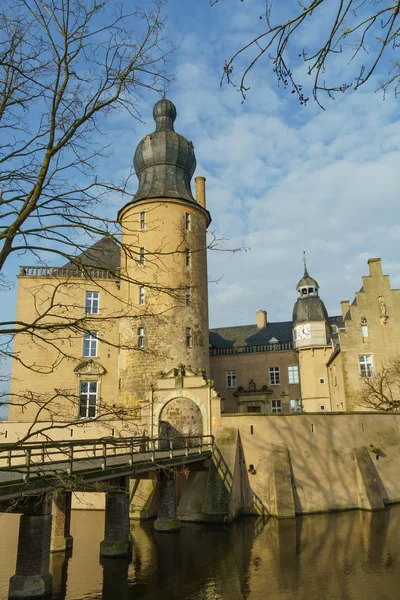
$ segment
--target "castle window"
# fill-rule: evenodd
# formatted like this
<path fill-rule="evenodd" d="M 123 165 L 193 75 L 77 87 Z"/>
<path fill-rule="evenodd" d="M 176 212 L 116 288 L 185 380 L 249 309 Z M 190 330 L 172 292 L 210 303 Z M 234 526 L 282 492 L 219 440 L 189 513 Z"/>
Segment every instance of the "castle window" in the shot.
<path fill-rule="evenodd" d="M 81 381 L 80 384 L 79 414 L 79 418 L 95 418 L 97 413 L 98 393 L 98 381 Z"/>
<path fill-rule="evenodd" d="M 190 213 L 186 212 L 185 215 L 185 227 L 186 231 L 190 231 L 191 229 L 191 217 Z"/>
<path fill-rule="evenodd" d="M 185 293 L 185 298 L 186 306 L 190 306 L 191 304 L 191 290 L 190 288 L 186 288 Z"/>
<path fill-rule="evenodd" d="M 138 336 L 138 340 L 137 344 L 139 348 L 143 348 L 144 346 L 145 332 L 144 327 L 139 327 L 137 331 Z"/>
<path fill-rule="evenodd" d="M 140 229 L 143 230 L 146 228 L 146 214 L 143 210 L 143 212 L 140 212 Z"/>
<path fill-rule="evenodd" d="M 97 331 L 88 331 L 83 334 L 83 356 L 97 356 Z"/>
<path fill-rule="evenodd" d="M 145 303 L 145 287 L 143 286 L 139 286 L 139 305 L 144 305 Z"/>
<path fill-rule="evenodd" d="M 186 348 L 191 348 L 192 346 L 192 337 L 191 328 L 186 328 Z"/>
<path fill-rule="evenodd" d="M 325 411 L 326 407 L 324 404 L 321 404 L 319 407 L 321 412 Z"/>
<path fill-rule="evenodd" d="M 186 249 L 185 254 L 185 266 L 188 268 L 192 267 L 191 266 L 191 254 L 190 249 Z"/>
<path fill-rule="evenodd" d="M 140 247 L 139 256 L 139 264 L 144 265 L 145 263 L 145 249 L 144 247 Z"/>
<path fill-rule="evenodd" d="M 374 376 L 373 369 L 373 364 L 372 355 L 370 354 L 368 355 L 360 355 L 358 356 L 359 366 L 360 377 L 365 378 L 371 378 Z"/>
<path fill-rule="evenodd" d="M 368 325 L 366 324 L 362 324 L 361 327 L 361 333 L 363 338 L 367 338 L 368 336 Z"/>
<path fill-rule="evenodd" d="M 230 370 L 226 371 L 226 387 L 229 388 L 235 388 L 236 386 L 236 371 L 234 370 Z"/>
<path fill-rule="evenodd" d="M 259 406 L 248 406 L 247 408 L 247 412 L 250 413 L 261 413 L 261 407 Z"/>
<path fill-rule="evenodd" d="M 271 403 L 272 409 L 272 413 L 282 413 L 282 404 L 281 400 L 272 400 Z"/>
<path fill-rule="evenodd" d="M 299 399 L 291 399 L 290 402 L 290 412 L 293 413 L 300 413 L 301 411 L 301 400 Z"/>
<path fill-rule="evenodd" d="M 85 310 L 86 314 L 98 314 L 99 312 L 99 292 L 86 292 L 85 297 Z"/>
<path fill-rule="evenodd" d="M 270 385 L 279 385 L 280 383 L 280 372 L 279 367 L 270 367 L 269 369 Z"/>
<path fill-rule="evenodd" d="M 299 375 L 298 366 L 296 365 L 290 365 L 292 366 L 288 366 L 288 383 L 291 384 L 298 384 L 299 382 Z"/>

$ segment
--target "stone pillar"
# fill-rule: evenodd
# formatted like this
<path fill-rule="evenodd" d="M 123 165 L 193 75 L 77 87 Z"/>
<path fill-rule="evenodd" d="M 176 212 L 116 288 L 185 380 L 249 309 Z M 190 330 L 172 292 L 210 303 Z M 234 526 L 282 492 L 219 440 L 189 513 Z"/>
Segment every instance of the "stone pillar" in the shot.
<path fill-rule="evenodd" d="M 177 499 L 176 476 L 176 471 L 171 469 L 167 470 L 163 470 L 159 472 L 159 505 L 157 518 L 154 524 L 155 531 L 162 532 L 175 532 L 179 531 L 181 525 L 179 519 L 177 519 Z"/>
<path fill-rule="evenodd" d="M 71 549 L 73 544 L 73 539 L 70 533 L 71 511 L 72 493 L 60 490 L 53 494 L 52 509 L 52 519 L 51 542 L 50 552 L 65 551 Z"/>
<path fill-rule="evenodd" d="M 129 499 L 129 478 L 124 477 L 109 482 L 110 490 L 106 492 L 105 523 L 105 539 L 101 542 L 100 549 L 101 556 L 110 558 L 131 556 L 132 550 L 132 544 L 130 538 Z"/>
<path fill-rule="evenodd" d="M 51 497 L 48 493 L 42 497 L 36 496 L 28 498 L 23 509 L 24 513 L 21 517 L 20 522 L 16 569 L 16 574 L 10 579 L 9 592 L 9 598 L 14 599 L 44 597 L 52 594 L 52 576 L 49 571 L 51 528 Z"/>

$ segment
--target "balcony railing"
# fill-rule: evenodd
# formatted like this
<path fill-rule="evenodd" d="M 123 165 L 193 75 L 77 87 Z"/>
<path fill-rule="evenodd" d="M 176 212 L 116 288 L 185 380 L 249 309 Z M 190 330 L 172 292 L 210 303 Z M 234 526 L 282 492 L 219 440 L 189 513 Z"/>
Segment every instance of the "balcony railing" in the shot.
<path fill-rule="evenodd" d="M 87 268 L 81 267 L 83 268 L 74 267 L 76 268 L 53 267 L 32 266 L 20 266 L 19 276 L 42 277 L 51 277 L 74 278 L 103 279 L 119 279 L 119 275 L 118 271 L 111 271 L 107 269 Z"/>
<path fill-rule="evenodd" d="M 225 348 L 210 348 L 210 356 L 215 356 L 232 355 L 249 353 L 268 352 L 272 352 L 293 350 L 293 342 L 284 342 L 282 343 L 255 345 L 241 346 Z"/>

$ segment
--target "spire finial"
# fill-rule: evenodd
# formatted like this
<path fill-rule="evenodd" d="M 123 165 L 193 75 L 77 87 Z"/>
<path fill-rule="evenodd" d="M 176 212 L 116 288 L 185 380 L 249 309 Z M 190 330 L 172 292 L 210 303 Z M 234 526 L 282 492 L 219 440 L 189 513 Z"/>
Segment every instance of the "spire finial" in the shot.
<path fill-rule="evenodd" d="M 304 249 L 303 251 L 303 255 L 304 271 L 304 276 L 310 276 L 308 275 L 307 266 L 306 252 Z"/>

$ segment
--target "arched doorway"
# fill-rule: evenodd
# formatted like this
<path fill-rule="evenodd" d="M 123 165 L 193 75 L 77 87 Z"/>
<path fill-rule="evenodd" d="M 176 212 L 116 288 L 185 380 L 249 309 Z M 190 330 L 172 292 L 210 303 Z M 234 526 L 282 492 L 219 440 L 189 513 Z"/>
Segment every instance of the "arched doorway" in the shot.
<path fill-rule="evenodd" d="M 203 436 L 203 425 L 201 411 L 195 402 L 188 398 L 178 397 L 168 402 L 161 410 L 159 421 L 159 436 L 166 439 L 177 438 L 184 436 Z M 184 446 L 185 442 L 182 440 L 175 440 L 174 447 Z M 197 445 L 199 440 L 194 437 L 189 442 L 188 446 Z"/>

